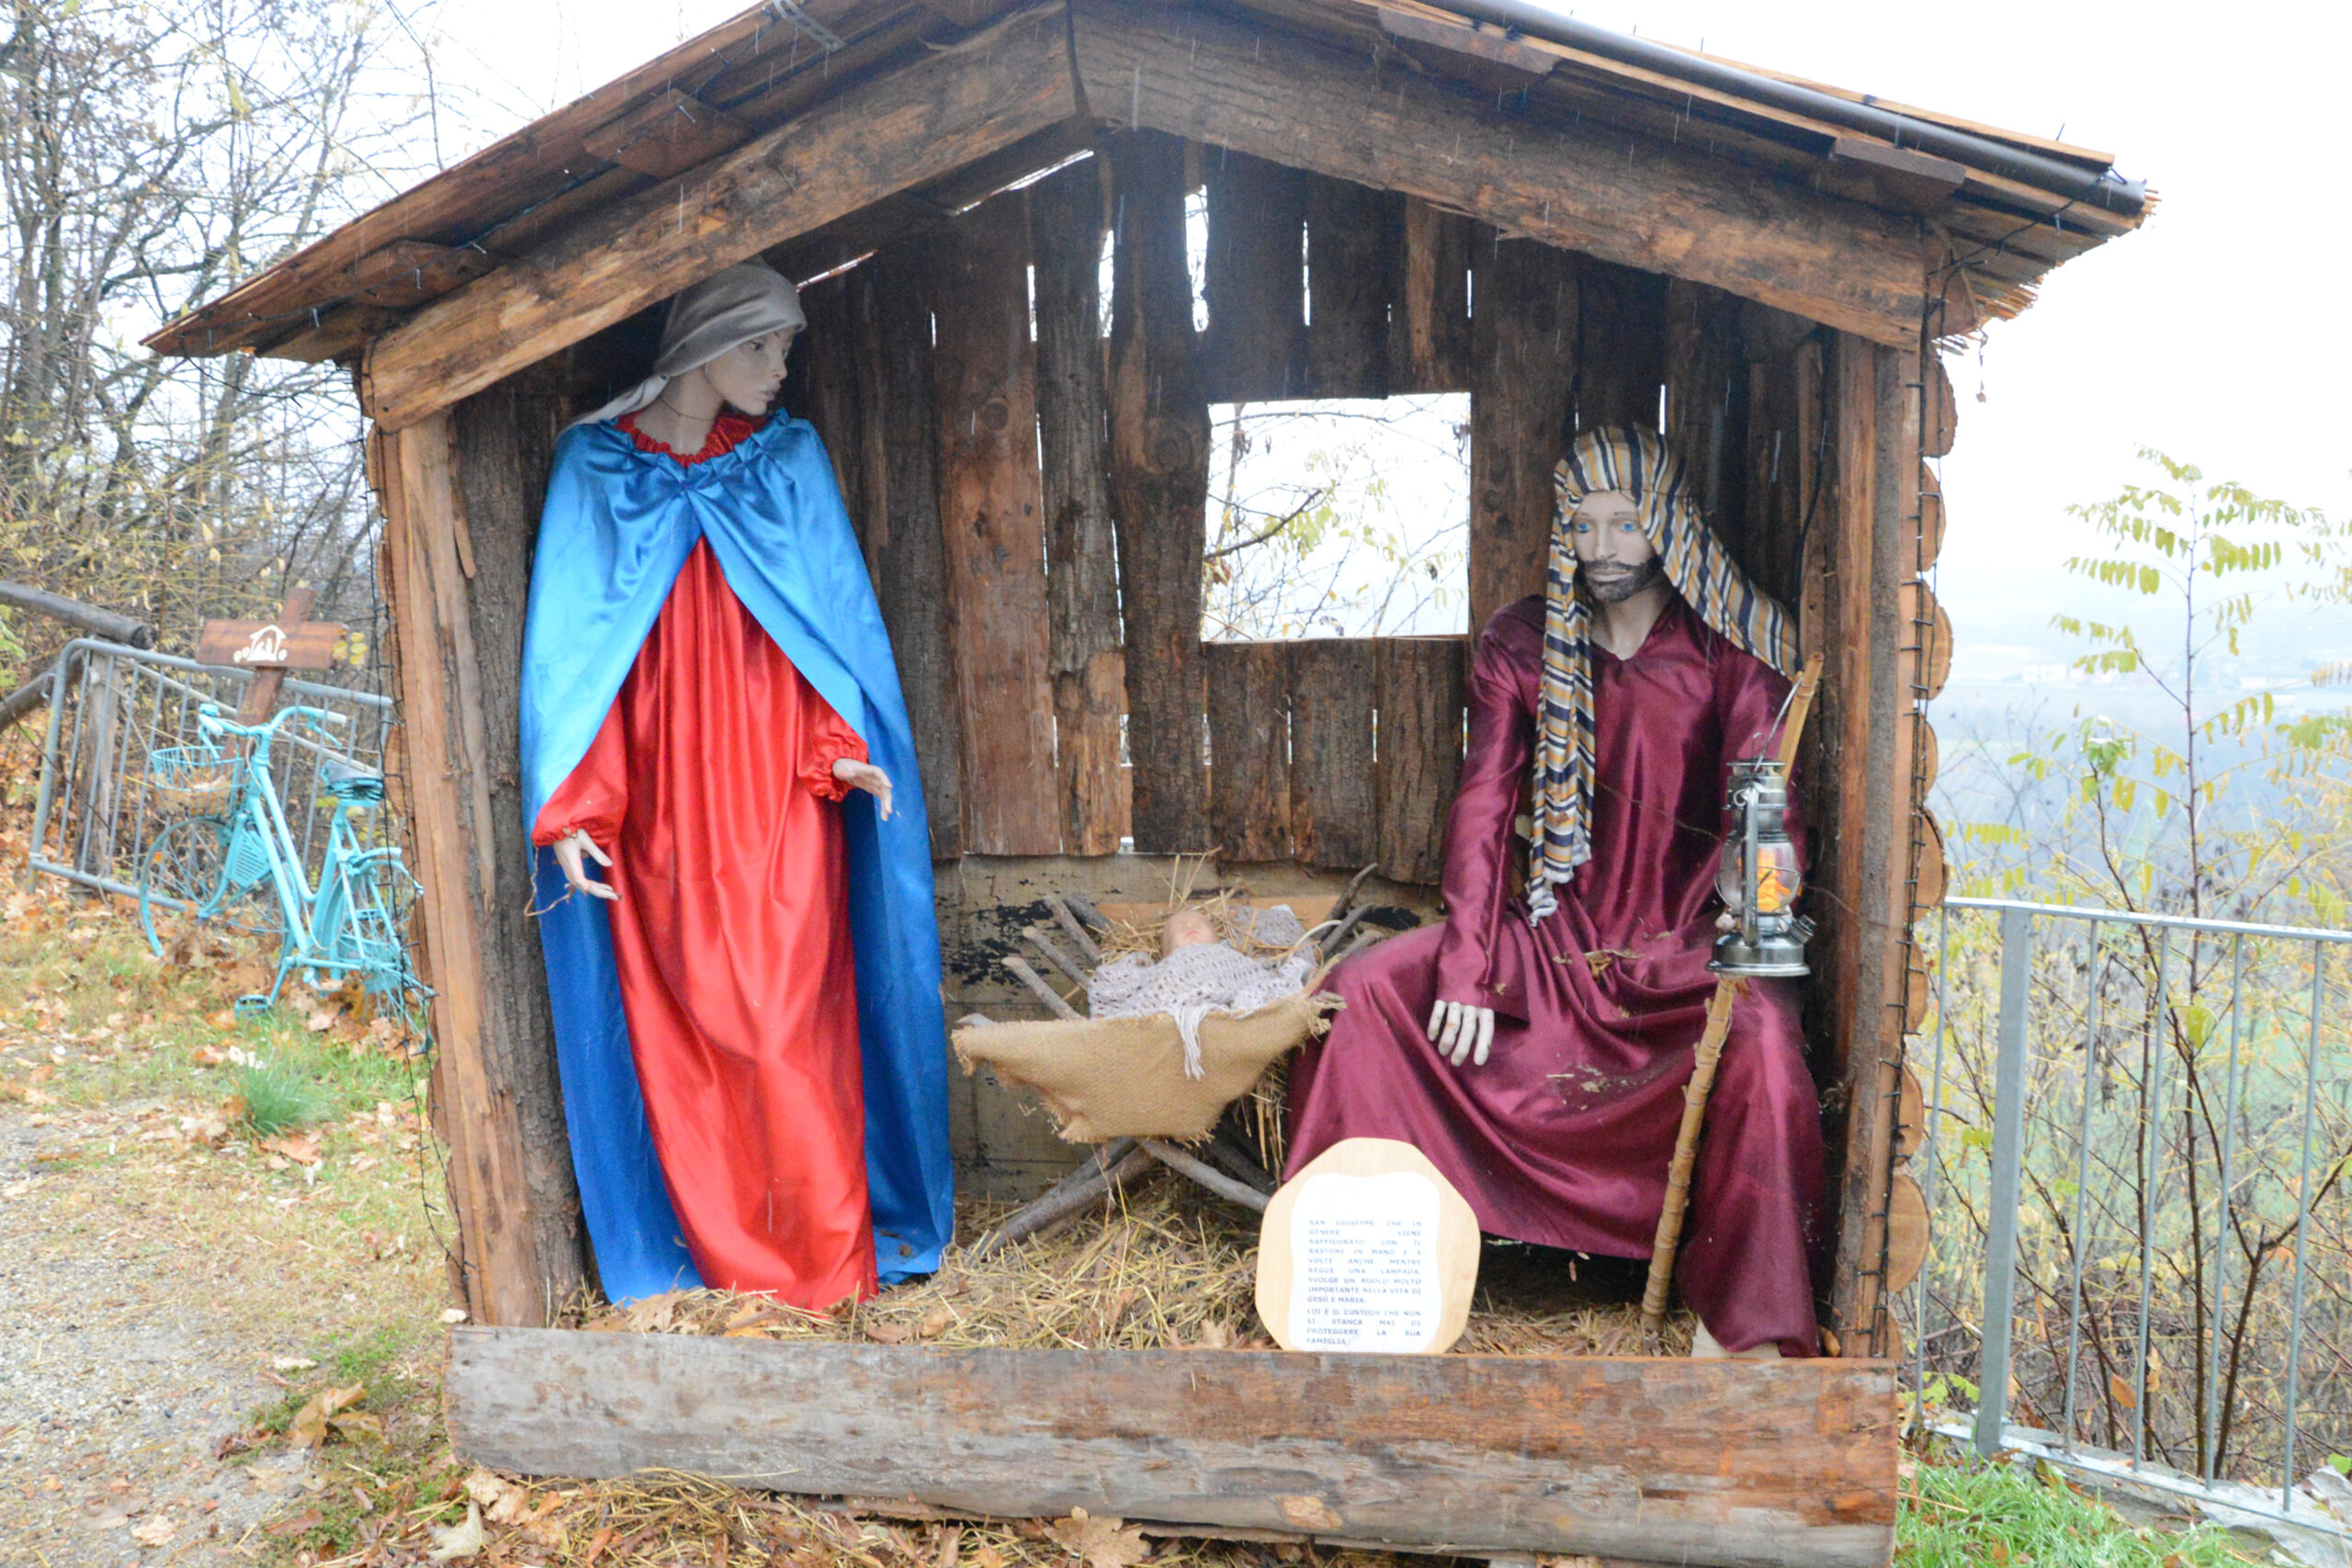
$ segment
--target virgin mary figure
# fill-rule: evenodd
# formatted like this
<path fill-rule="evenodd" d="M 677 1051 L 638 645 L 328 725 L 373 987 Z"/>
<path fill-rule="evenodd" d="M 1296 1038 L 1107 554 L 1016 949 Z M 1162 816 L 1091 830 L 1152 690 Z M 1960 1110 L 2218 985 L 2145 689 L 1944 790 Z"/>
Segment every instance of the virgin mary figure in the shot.
<path fill-rule="evenodd" d="M 925 817 L 908 716 L 872 585 L 820 437 L 803 420 L 764 416 L 804 315 L 788 280 L 754 262 L 729 268 L 673 299 L 653 377 L 564 431 L 548 485 L 528 602 L 521 699 L 522 757 L 564 1104 L 585 1220 L 605 1295 L 617 1303 L 697 1284 L 763 1292 L 817 1308 L 936 1268 L 953 1224 L 940 966 Z"/>

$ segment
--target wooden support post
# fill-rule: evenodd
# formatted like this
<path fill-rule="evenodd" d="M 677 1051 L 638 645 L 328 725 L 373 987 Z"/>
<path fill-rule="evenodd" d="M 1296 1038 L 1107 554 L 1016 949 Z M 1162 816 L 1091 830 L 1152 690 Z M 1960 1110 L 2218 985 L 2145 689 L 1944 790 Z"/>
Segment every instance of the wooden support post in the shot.
<path fill-rule="evenodd" d="M 1831 1322 L 1850 1354 L 1875 1354 L 1885 1342 L 1883 1282 L 1894 1120 L 1907 986 L 1909 777 L 1902 770 L 1912 700 L 1900 671 L 1905 519 L 1916 531 L 1916 504 L 1905 504 L 1919 461 L 1916 392 L 1905 389 L 1904 355 L 1839 333 L 1830 356 L 1831 463 L 1826 522 L 1828 708 L 1822 758 L 1831 771 L 1829 810 L 1815 840 L 1828 847 L 1825 897 L 1812 902 L 1816 914 L 1827 913 L 1826 970 L 1838 1075 L 1845 1086 L 1841 1167 L 1837 1185 L 1838 1238 L 1831 1283 Z"/>
<path fill-rule="evenodd" d="M 1500 241 L 1483 230 L 1470 256 L 1476 275 L 1472 337 L 1471 524 L 1469 544 L 1470 627 L 1474 637 L 1497 610 L 1530 593 L 1543 592 L 1554 508 L 1553 470 L 1567 444 L 1570 388 L 1578 365 L 1579 259 L 1531 241 Z"/>
<path fill-rule="evenodd" d="M 1442 881 L 1445 818 L 1457 786 L 1464 743 L 1464 687 L 1468 650 L 1464 637 L 1413 637 L 1380 638 L 1376 676 L 1377 729 L 1378 857 L 1383 875 L 1398 883 L 1432 885 Z"/>
<path fill-rule="evenodd" d="M 955 671 L 953 620 L 940 512 L 934 423 L 930 276 L 922 241 L 908 241 L 881 250 L 860 272 L 870 268 L 879 352 L 880 468 L 885 505 L 882 546 L 876 556 L 876 591 L 907 701 L 929 817 L 933 858 L 953 859 L 965 852 L 962 826 L 962 725 Z"/>
<path fill-rule="evenodd" d="M 1581 269 L 1575 399 L 1575 428 L 1620 423 L 1657 430 L 1666 343 L 1668 278 L 1662 275 L 1589 261 Z"/>
<path fill-rule="evenodd" d="M 1291 819 L 1295 857 L 1303 863 L 1334 869 L 1358 869 L 1375 861 L 1379 853 L 1374 728 L 1377 639 L 1315 638 L 1291 642 Z"/>
<path fill-rule="evenodd" d="M 1471 349 L 1470 286 L 1471 250 L 1478 227 L 1474 220 L 1408 197 L 1403 200 L 1398 239 L 1402 254 L 1396 265 L 1396 298 L 1390 318 L 1388 365 L 1390 389 L 1393 393 L 1459 392 L 1469 387 Z"/>
<path fill-rule="evenodd" d="M 1240 863 L 1286 861 L 1292 858 L 1290 759 L 1291 755 L 1289 644 L 1269 641 L 1209 642 L 1204 647 L 1211 765 L 1210 828 L 1221 861 Z"/>
<path fill-rule="evenodd" d="M 1102 163 L 1090 159 L 1035 185 L 1028 191 L 1035 278 L 1036 394 L 1046 528 L 1048 641 L 1060 779 L 1059 824 L 1064 853 L 1099 855 L 1115 852 L 1127 829 L 1119 806 L 1120 733 L 1125 705 L 1109 485 L 1105 371 L 1098 290 L 1104 206 Z"/>
<path fill-rule="evenodd" d="M 1029 225 L 1025 195 L 1015 191 L 958 217 L 933 247 L 934 420 L 939 446 L 939 506 L 955 621 L 955 671 L 963 719 L 963 808 L 966 852 L 1008 855 L 1052 854 L 1060 850 L 1046 619 L 1044 505 L 1038 463 L 1035 363 L 1029 334 Z"/>
<path fill-rule="evenodd" d="M 383 550 L 394 616 L 408 818 L 415 840 L 428 976 L 435 989 L 436 1122 L 450 1147 L 449 1183 L 459 1223 L 458 1265 L 468 1308 L 478 1323 L 543 1325 L 586 1277 L 586 1260 L 555 1060 L 543 960 L 532 919 L 532 857 L 522 816 L 518 721 L 523 622 L 544 484 L 565 410 L 553 370 L 526 372 L 396 434 L 379 436 L 377 470 L 388 513 Z"/>
<path fill-rule="evenodd" d="M 1388 351 L 1391 304 L 1403 233 L 1401 197 L 1351 182 L 1316 175 L 1307 182 L 1308 390 L 1319 398 L 1385 398 L 1389 391 Z"/>
<path fill-rule="evenodd" d="M 1117 537 L 1125 624 L 1135 849 L 1147 854 L 1209 849 L 1200 638 L 1209 441 L 1207 411 L 1194 378 L 1193 306 L 1185 234 L 1183 144 L 1155 131 L 1114 136 L 1109 144 L 1115 210 L 1110 392 L 1113 508 Z"/>
<path fill-rule="evenodd" d="M 1199 380 L 1204 401 L 1237 402 L 1299 397 L 1306 389 L 1304 239 L 1307 212 L 1307 177 L 1302 171 L 1217 148 L 1204 154 L 1208 236 L 1204 290 L 1209 319 L 1202 342 Z"/>

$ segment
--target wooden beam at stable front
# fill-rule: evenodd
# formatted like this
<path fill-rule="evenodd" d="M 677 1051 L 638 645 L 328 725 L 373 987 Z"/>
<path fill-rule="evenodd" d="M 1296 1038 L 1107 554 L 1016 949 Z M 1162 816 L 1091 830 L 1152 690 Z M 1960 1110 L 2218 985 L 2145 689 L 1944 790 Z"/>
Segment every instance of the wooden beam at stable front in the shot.
<path fill-rule="evenodd" d="M 1494 105 L 1363 56 L 1192 10 L 1075 0 L 1070 16 L 1081 85 L 1096 114 L 1114 125 L 1149 128 L 1385 189 L 1398 190 L 1481 219 L 1504 231 L 1637 268 L 1713 285 L 1887 344 L 1915 344 L 1924 304 L 1928 255 L 1915 225 L 1680 146 L 1568 121 L 1500 113 Z"/>
<path fill-rule="evenodd" d="M 447 1386 L 450 1438 L 468 1461 L 506 1472 L 595 1479 L 663 1468 L 810 1496 L 882 1496 L 978 1516 L 1059 1517 L 1077 1508 L 1136 1523 L 1285 1532 L 1291 1537 L 1457 1555 L 1574 1553 L 1679 1563 L 1877 1568 L 1893 1548 L 1896 1458 L 1894 1370 L 1888 1363 L 1829 1359 L 1776 1362 L 1181 1351 L 949 1350 L 549 1330 L 458 1328 L 452 1336 Z"/>
<path fill-rule="evenodd" d="M 851 88 L 734 152 L 591 217 L 523 258 L 441 299 L 371 345 L 362 373 L 362 402 L 382 428 L 400 429 L 726 266 L 902 190 L 944 175 L 1074 115 L 1078 104 L 1058 6 L 1011 17 L 965 44 Z"/>
<path fill-rule="evenodd" d="M 404 808 L 417 855 L 427 977 L 434 987 L 435 1126 L 449 1146 L 448 1182 L 458 1222 L 458 1269 L 468 1309 L 480 1323 L 543 1324 L 587 1279 L 577 1199 L 555 1066 L 552 1028 L 532 903 L 532 858 L 522 814 L 517 717 L 522 637 L 530 556 L 561 412 L 558 367 L 548 367 L 397 434 L 380 434 L 374 467 L 387 518 L 383 545 L 402 723 Z"/>

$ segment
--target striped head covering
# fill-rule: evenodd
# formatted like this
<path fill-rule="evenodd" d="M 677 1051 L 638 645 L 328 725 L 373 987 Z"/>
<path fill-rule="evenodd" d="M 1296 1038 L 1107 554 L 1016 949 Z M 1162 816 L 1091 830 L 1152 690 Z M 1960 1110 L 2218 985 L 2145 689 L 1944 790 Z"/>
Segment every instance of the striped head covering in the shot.
<path fill-rule="evenodd" d="M 1690 495 L 1681 463 L 1657 432 L 1628 426 L 1590 428 L 1579 434 L 1555 470 L 1555 512 L 1548 556 L 1545 627 L 1533 773 L 1534 829 L 1528 884 L 1531 913 L 1538 920 L 1555 908 L 1554 884 L 1566 884 L 1590 856 L 1589 820 L 1595 766 L 1593 698 L 1588 640 L 1590 610 L 1579 588 L 1568 523 L 1587 496 L 1605 490 L 1623 492 L 1635 502 L 1645 532 L 1660 558 L 1665 577 L 1702 621 L 1724 637 L 1785 674 L 1799 661 L 1792 617 L 1751 582 L 1706 525 Z"/>

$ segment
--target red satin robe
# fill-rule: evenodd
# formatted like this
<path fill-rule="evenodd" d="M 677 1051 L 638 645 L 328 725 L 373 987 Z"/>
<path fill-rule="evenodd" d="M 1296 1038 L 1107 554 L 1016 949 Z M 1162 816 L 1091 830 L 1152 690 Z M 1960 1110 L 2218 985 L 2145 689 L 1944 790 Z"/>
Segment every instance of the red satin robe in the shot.
<path fill-rule="evenodd" d="M 620 987 L 652 1138 L 687 1247 L 707 1285 L 767 1292 L 812 1309 L 876 1293 L 877 1280 L 867 1192 L 856 995 L 835 761 L 865 758 L 865 743 L 817 693 L 731 591 L 707 540 L 695 544 L 592 748 L 541 811 L 532 839 L 544 846 L 580 828 L 613 857 L 611 925 Z M 702 451 L 683 458 L 621 422 L 641 449 L 693 464 L 725 453 L 756 427 L 733 412 L 722 415 Z"/>
<path fill-rule="evenodd" d="M 1513 831 L 1532 763 L 1544 607 L 1536 595 L 1498 611 L 1477 643 L 1470 683 L 1468 753 L 1446 829 L 1445 923 L 1386 941 L 1337 969 L 1326 985 L 1346 1000 L 1325 1041 L 1304 1051 L 1290 1071 L 1292 1171 L 1346 1136 L 1385 1136 L 1416 1145 L 1463 1191 L 1486 1232 L 1556 1247 L 1631 1258 L 1649 1256 L 1698 1038 L 1716 978 L 1709 970 L 1729 762 L 1762 752 L 1788 683 L 1673 602 L 1631 660 L 1592 647 L 1597 771 L 1589 860 L 1558 893 L 1557 911 L 1535 926 L 1509 879 L 1528 851 Z M 1775 1343 L 1791 1357 L 1817 1349 L 1809 1258 L 1817 1244 L 1823 1156 L 1816 1089 L 1808 1071 L 1792 983 L 1758 978 L 1737 1005 L 1710 1101 L 1676 1276 L 1686 1299 L 1727 1349 Z M 1427 1036 L 1432 1007 L 1440 999 L 1491 1008 L 1497 1015 L 1488 1062 L 1452 1066 Z"/>

